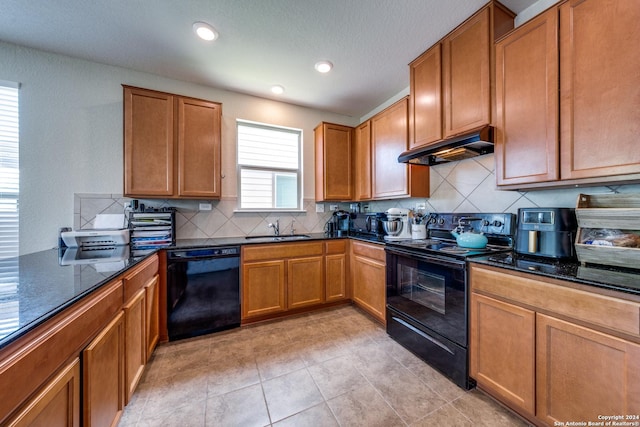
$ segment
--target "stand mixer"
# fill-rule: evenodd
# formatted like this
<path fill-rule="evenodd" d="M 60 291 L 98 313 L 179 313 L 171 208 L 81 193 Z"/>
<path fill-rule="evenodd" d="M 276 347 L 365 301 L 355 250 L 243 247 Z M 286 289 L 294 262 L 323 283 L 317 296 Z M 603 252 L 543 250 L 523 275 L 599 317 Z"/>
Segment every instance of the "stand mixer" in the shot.
<path fill-rule="evenodd" d="M 386 211 L 387 221 L 383 221 L 383 225 L 386 233 L 385 240 L 403 240 L 412 238 L 409 221 L 409 209 L 403 208 L 391 208 Z"/>

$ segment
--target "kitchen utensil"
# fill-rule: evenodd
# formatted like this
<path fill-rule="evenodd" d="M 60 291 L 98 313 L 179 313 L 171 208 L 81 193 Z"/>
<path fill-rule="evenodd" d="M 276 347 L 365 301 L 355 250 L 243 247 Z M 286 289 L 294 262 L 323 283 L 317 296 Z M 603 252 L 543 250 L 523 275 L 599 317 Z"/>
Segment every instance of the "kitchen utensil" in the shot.
<path fill-rule="evenodd" d="M 388 235 L 393 236 L 397 236 L 401 233 L 403 226 L 403 221 L 399 218 L 392 218 L 382 222 L 384 230 Z"/>

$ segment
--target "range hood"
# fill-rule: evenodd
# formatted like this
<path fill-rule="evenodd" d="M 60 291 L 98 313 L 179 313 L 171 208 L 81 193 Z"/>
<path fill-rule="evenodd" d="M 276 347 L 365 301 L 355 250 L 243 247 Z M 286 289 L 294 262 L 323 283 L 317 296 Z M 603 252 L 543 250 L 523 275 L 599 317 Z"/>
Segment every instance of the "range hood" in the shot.
<path fill-rule="evenodd" d="M 402 153 L 398 158 L 398 162 L 425 165 L 430 166 L 448 162 L 466 159 L 486 154 L 493 153 L 494 128 L 487 125 L 462 134 L 430 144 L 412 149 Z"/>

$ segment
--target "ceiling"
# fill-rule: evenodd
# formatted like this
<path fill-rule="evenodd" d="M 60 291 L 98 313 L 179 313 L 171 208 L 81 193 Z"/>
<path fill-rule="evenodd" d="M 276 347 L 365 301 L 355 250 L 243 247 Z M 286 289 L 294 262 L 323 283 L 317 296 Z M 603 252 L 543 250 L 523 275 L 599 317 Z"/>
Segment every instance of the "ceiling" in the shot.
<path fill-rule="evenodd" d="M 2 0 L 0 6 L 0 40 L 56 53 L 160 75 L 171 78 L 273 99 L 360 118 L 409 86 L 408 63 L 486 3 L 486 0 L 120 0 L 97 1 L 77 0 Z M 215 42 L 205 42 L 193 36 L 192 23 L 203 20 L 216 28 L 220 35 Z M 504 4 L 518 14 L 536 0 L 504 0 Z M 320 74 L 313 69 L 318 60 L 330 60 L 335 67 L 329 74 Z M 274 84 L 284 85 L 285 93 L 277 96 L 269 91 Z"/>

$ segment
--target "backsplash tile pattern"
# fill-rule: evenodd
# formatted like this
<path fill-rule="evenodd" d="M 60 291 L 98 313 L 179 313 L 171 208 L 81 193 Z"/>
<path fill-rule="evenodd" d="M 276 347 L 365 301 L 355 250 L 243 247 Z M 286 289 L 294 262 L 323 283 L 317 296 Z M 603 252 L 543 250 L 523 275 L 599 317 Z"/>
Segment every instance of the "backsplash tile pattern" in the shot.
<path fill-rule="evenodd" d="M 410 198 L 384 201 L 360 202 L 361 210 L 371 212 L 384 211 L 394 206 L 415 209 L 418 203 L 424 203 L 428 212 L 515 212 L 522 207 L 575 207 L 579 193 L 591 194 L 612 192 L 627 193 L 640 193 L 640 184 L 539 190 L 535 191 L 504 191 L 496 189 L 493 154 L 431 167 L 430 181 L 431 197 L 427 199 Z M 146 205 L 157 208 L 169 206 L 177 207 L 176 234 L 178 239 L 195 238 L 208 238 L 271 234 L 272 230 L 266 226 L 279 218 L 281 233 L 289 234 L 292 222 L 296 233 L 308 233 L 323 232 L 326 223 L 331 217 L 329 203 L 325 203 L 325 213 L 315 213 L 315 199 L 304 199 L 304 212 L 286 213 L 259 213 L 235 212 L 237 199 L 224 197 L 218 201 L 212 201 L 212 211 L 198 211 L 199 201 L 185 200 L 139 200 Z M 92 228 L 96 213 L 123 213 L 125 204 L 129 199 L 117 194 L 74 194 L 74 229 Z M 349 210 L 349 203 L 340 203 L 339 209 Z"/>

